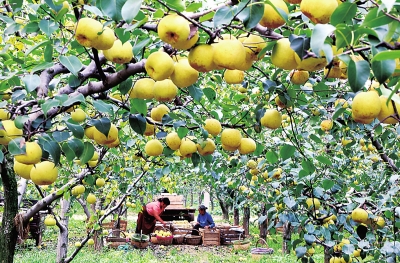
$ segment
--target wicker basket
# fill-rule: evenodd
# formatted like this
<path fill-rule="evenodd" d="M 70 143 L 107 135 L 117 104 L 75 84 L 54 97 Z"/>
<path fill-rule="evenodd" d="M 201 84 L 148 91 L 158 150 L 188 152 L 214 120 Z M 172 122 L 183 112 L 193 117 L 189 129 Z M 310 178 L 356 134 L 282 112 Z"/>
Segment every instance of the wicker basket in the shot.
<path fill-rule="evenodd" d="M 243 238 L 243 239 L 236 240 L 232 242 L 233 246 L 234 246 L 234 250 L 248 250 L 251 244 L 250 240 L 247 240 Z M 240 235 L 240 239 L 242 236 L 243 235 Z"/>
<path fill-rule="evenodd" d="M 275 252 L 274 251 L 272 248 L 269 248 L 267 242 L 263 239 L 260 238 L 257 242 L 256 245 L 256 247 L 251 249 L 251 253 L 253 261 L 254 260 L 259 260 L 266 256 L 267 255 L 269 255 Z M 258 247 L 259 241 L 262 241 L 266 247 L 265 248 L 261 247 Z"/>
<path fill-rule="evenodd" d="M 202 236 L 198 235 L 194 235 L 189 234 L 185 235 L 184 239 L 186 244 L 191 245 L 200 245 L 202 242 Z M 198 230 L 194 229 L 193 230 L 200 232 Z"/>
<path fill-rule="evenodd" d="M 134 234 L 132 238 L 131 243 L 132 246 L 139 249 L 143 249 L 147 247 L 149 244 L 150 237 L 147 235 L 141 234 L 143 235 L 138 234 Z"/>
<path fill-rule="evenodd" d="M 160 245 L 171 245 L 173 241 L 173 236 L 165 237 L 156 236 L 157 240 L 157 243 Z"/>
<path fill-rule="evenodd" d="M 153 233 L 151 233 L 150 236 L 150 242 L 154 244 L 158 244 L 158 241 L 156 235 Z"/>
<path fill-rule="evenodd" d="M 179 245 L 183 243 L 185 235 L 174 235 L 173 238 L 173 244 Z"/>

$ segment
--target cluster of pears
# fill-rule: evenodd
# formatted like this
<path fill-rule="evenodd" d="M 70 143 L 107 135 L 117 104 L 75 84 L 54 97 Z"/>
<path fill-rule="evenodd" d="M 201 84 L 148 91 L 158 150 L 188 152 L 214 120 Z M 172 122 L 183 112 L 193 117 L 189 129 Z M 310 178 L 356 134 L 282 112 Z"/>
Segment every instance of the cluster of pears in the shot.
<path fill-rule="evenodd" d="M 396 103 L 391 100 L 389 102 L 387 97 L 383 95 L 379 96 L 378 92 L 374 90 L 370 90 L 357 93 L 353 100 L 352 107 L 352 116 L 354 120 L 359 123 L 368 124 L 372 122 L 376 117 L 383 123 L 390 124 L 394 124 L 398 123 L 398 117 L 395 110 L 396 107 L 396 110 L 400 109 L 400 104 Z"/>
<path fill-rule="evenodd" d="M 85 47 L 89 47 L 94 48 L 98 50 L 102 50 L 105 57 L 110 61 L 120 64 L 129 63 L 133 57 L 132 46 L 129 41 L 122 43 L 120 39 L 116 39 L 114 32 L 111 28 L 103 25 L 98 21 L 94 19 L 88 17 L 84 17 L 79 20 L 75 30 L 75 38 L 79 44 Z"/>
<path fill-rule="evenodd" d="M 172 233 L 168 230 L 155 230 L 154 234 L 158 237 L 172 237 Z"/>
<path fill-rule="evenodd" d="M 111 124 L 110 129 L 107 135 L 106 135 L 101 132 L 94 126 L 90 126 L 85 129 L 85 134 L 88 138 L 93 140 L 100 145 L 106 146 L 110 148 L 112 148 L 116 147 L 120 144 L 118 132 L 118 128 L 113 124 Z"/>

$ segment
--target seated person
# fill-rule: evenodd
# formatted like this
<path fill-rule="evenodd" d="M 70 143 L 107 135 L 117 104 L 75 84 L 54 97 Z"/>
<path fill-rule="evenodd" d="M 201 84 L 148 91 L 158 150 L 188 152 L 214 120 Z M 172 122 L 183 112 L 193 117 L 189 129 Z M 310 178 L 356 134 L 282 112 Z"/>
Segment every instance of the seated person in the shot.
<path fill-rule="evenodd" d="M 199 214 L 197 218 L 197 222 L 192 231 L 192 235 L 199 235 L 198 229 L 202 228 L 206 229 L 215 227 L 215 224 L 210 214 L 206 212 L 207 207 L 203 205 L 200 205 L 199 208 Z"/>

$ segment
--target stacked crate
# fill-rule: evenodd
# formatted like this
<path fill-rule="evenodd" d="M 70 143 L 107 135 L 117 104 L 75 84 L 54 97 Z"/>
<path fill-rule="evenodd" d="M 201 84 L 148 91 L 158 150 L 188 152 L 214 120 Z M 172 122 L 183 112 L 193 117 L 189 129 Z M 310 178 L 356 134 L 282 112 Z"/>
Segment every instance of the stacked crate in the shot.
<path fill-rule="evenodd" d="M 204 246 L 213 245 L 218 246 L 221 244 L 220 240 L 221 234 L 219 229 L 200 229 L 200 233 L 202 237 L 203 244 Z"/>
<path fill-rule="evenodd" d="M 233 241 L 238 240 L 244 239 L 244 232 L 242 231 L 238 231 L 238 229 L 234 228 L 221 228 L 220 231 L 220 241 L 222 245 L 231 245 Z"/>

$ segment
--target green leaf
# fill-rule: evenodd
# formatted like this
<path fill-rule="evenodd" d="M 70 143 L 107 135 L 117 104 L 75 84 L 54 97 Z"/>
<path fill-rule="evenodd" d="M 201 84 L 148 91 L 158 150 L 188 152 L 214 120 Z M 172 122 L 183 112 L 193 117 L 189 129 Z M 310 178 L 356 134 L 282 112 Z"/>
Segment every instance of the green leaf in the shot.
<path fill-rule="evenodd" d="M 206 96 L 210 103 L 213 103 L 215 101 L 216 97 L 216 93 L 214 89 L 210 88 L 204 88 L 203 91 L 205 96 Z"/>
<path fill-rule="evenodd" d="M 263 16 L 264 14 L 264 4 L 252 1 L 237 17 L 241 20 L 243 21 L 245 28 L 250 29 L 255 27 L 259 22 Z M 237 8 L 239 10 L 243 9 L 241 5 L 245 5 L 248 3 L 245 1 L 241 1 Z"/>
<path fill-rule="evenodd" d="M 142 99 L 134 98 L 135 99 L 131 99 L 131 112 L 134 109 L 138 112 L 144 115 L 148 114 L 147 113 L 147 106 L 146 101 Z"/>
<path fill-rule="evenodd" d="M 200 2 L 198 3 L 193 3 L 189 4 L 186 8 L 186 12 L 193 12 L 197 11 L 202 7 L 202 3 Z"/>
<path fill-rule="evenodd" d="M 199 164 L 201 159 L 199 154 L 197 153 L 193 153 L 191 157 L 192 162 L 194 167 L 197 167 Z"/>
<path fill-rule="evenodd" d="M 319 57 L 321 56 L 320 52 L 323 48 L 325 43 L 325 39 L 333 32 L 337 29 L 333 26 L 329 24 L 317 24 L 312 32 L 311 41 L 311 48 L 315 55 Z"/>
<path fill-rule="evenodd" d="M 27 75 L 22 78 L 23 83 L 24 82 L 27 92 L 29 93 L 33 91 L 39 86 L 41 81 L 39 76 L 35 74 L 30 74 L 32 75 Z"/>
<path fill-rule="evenodd" d="M 107 118 L 102 118 L 98 120 L 92 120 L 92 125 L 94 125 L 98 131 L 99 131 L 105 135 L 107 137 L 111 127 L 111 123 L 109 119 Z"/>
<path fill-rule="evenodd" d="M 335 182 L 331 180 L 325 179 L 322 184 L 322 185 L 325 190 L 329 190 L 330 189 L 334 186 Z"/>
<path fill-rule="evenodd" d="M 203 96 L 203 91 L 196 85 L 192 85 L 188 87 L 189 94 L 197 101 L 200 101 L 202 96 Z"/>
<path fill-rule="evenodd" d="M 84 135 L 84 130 L 82 126 L 76 122 L 71 119 L 69 119 L 69 120 L 65 122 L 68 128 L 76 138 L 78 138 L 82 139 Z"/>
<path fill-rule="evenodd" d="M 84 146 L 82 154 L 79 157 L 80 160 L 82 164 L 86 164 L 93 156 L 94 155 L 95 149 L 92 143 L 90 142 L 84 142 Z"/>
<path fill-rule="evenodd" d="M 343 23 L 351 25 L 352 21 L 355 16 L 357 12 L 357 4 L 355 3 L 351 3 L 345 2 L 338 6 L 333 13 L 331 17 L 330 24 L 334 25 L 335 26 L 340 23 Z"/>
<path fill-rule="evenodd" d="M 316 161 L 317 160 L 320 162 L 329 166 L 332 166 L 332 163 L 328 158 L 321 155 L 320 155 L 316 157 Z"/>
<path fill-rule="evenodd" d="M 267 159 L 269 163 L 274 164 L 278 162 L 279 161 L 279 157 L 276 152 L 272 151 L 270 151 L 266 153 L 266 159 Z"/>
<path fill-rule="evenodd" d="M 119 84 L 118 90 L 124 95 L 128 93 L 132 87 L 132 80 L 133 79 L 129 78 Z"/>
<path fill-rule="evenodd" d="M 136 56 L 139 55 L 139 54 L 144 48 L 145 47 L 151 42 L 151 38 L 147 38 L 143 40 L 138 43 L 137 43 L 134 45 L 132 50 L 134 55 Z"/>
<path fill-rule="evenodd" d="M 296 247 L 295 251 L 297 259 L 298 258 L 300 258 L 304 257 L 304 256 L 306 253 L 307 252 L 307 248 L 305 247 Z"/>
<path fill-rule="evenodd" d="M 70 140 L 69 139 L 68 144 L 69 148 L 75 153 L 75 156 L 81 156 L 84 150 L 84 144 L 81 140 L 74 138 Z"/>
<path fill-rule="evenodd" d="M 337 110 L 335 112 L 332 117 L 333 120 L 335 120 L 345 112 L 346 110 L 346 109 L 342 107 Z"/>
<path fill-rule="evenodd" d="M 51 68 L 54 64 L 53 62 L 44 62 L 42 63 L 41 63 L 32 68 L 30 71 L 32 74 L 38 71 L 42 71 L 42 70 Z"/>
<path fill-rule="evenodd" d="M 70 137 L 70 133 L 67 131 L 54 131 L 52 134 L 53 138 L 58 142 L 66 141 Z"/>
<path fill-rule="evenodd" d="M 392 18 L 391 18 L 387 16 L 382 12 L 381 13 L 378 7 L 374 7 L 376 8 L 369 9 L 369 10 L 368 14 L 364 18 L 362 26 L 369 28 L 373 28 L 385 25 L 390 23 L 391 21 L 392 23 Z"/>
<path fill-rule="evenodd" d="M 281 147 L 280 152 L 280 157 L 282 158 L 282 162 L 283 161 L 291 157 L 292 157 L 295 152 L 296 148 L 295 147 L 291 145 L 285 144 L 285 145 Z"/>
<path fill-rule="evenodd" d="M 0 152 L 0 163 L 3 163 L 4 158 L 4 154 L 1 150 Z"/>
<path fill-rule="evenodd" d="M 129 25 L 132 21 L 136 16 L 139 13 L 142 2 L 142 0 L 127 0 L 123 6 L 121 10 L 121 14 L 124 21 L 125 20 Z"/>
<path fill-rule="evenodd" d="M 51 34 L 59 28 L 58 24 L 51 20 L 48 20 L 44 19 L 39 22 L 39 28 L 49 37 L 51 37 Z"/>
<path fill-rule="evenodd" d="M 96 6 L 106 15 L 113 19 L 114 21 L 118 21 L 122 20 L 121 10 L 126 0 L 97 0 L 96 2 Z"/>
<path fill-rule="evenodd" d="M 337 49 L 343 48 L 351 45 L 351 41 L 353 38 L 353 32 L 351 28 L 348 25 L 344 24 L 340 24 L 336 25 L 335 35 L 336 37 L 336 45 Z"/>
<path fill-rule="evenodd" d="M 398 58 L 400 58 L 400 50 L 385 50 L 387 51 L 382 51 L 376 54 L 371 61 L 373 62 L 377 61 L 390 60 L 394 60 Z"/>
<path fill-rule="evenodd" d="M 79 93 L 79 94 L 71 98 L 70 98 L 63 103 L 62 106 L 65 107 L 71 107 L 73 105 L 83 103 L 85 100 L 84 96 L 82 95 L 84 94 Z"/>
<path fill-rule="evenodd" d="M 51 41 L 47 40 L 45 41 L 43 41 L 29 48 L 25 53 L 25 57 L 29 55 L 29 54 L 37 49 L 42 46 L 49 45 L 53 44 L 52 43 Z"/>
<path fill-rule="evenodd" d="M 58 143 L 54 141 L 43 141 L 43 149 L 50 154 L 51 158 L 52 157 L 55 164 L 56 165 L 58 165 L 60 161 L 61 151 L 61 149 Z"/>
<path fill-rule="evenodd" d="M 139 114 L 133 115 L 135 114 L 130 114 L 129 118 L 129 122 L 132 129 L 137 133 L 143 135 L 146 129 L 146 123 L 147 123 L 146 119 L 143 115 Z"/>
<path fill-rule="evenodd" d="M 10 141 L 8 145 L 8 149 L 9 151 L 12 155 L 16 155 L 25 154 L 26 152 L 26 148 L 25 139 L 21 137 L 20 138 L 16 138 Z"/>
<path fill-rule="evenodd" d="M 83 66 L 80 60 L 75 56 L 60 56 L 60 61 L 70 72 L 76 76 L 77 76 L 79 71 L 81 70 Z"/>
<path fill-rule="evenodd" d="M 381 61 L 373 61 L 372 64 L 372 70 L 375 76 L 379 83 L 383 83 L 390 77 L 391 77 L 396 68 L 396 61 L 394 60 L 385 60 Z"/>
<path fill-rule="evenodd" d="M 185 10 L 185 3 L 181 0 L 167 0 L 165 1 L 166 3 L 169 7 L 174 9 L 180 12 L 186 11 Z"/>
<path fill-rule="evenodd" d="M 308 175 L 312 174 L 315 170 L 315 166 L 314 165 L 311 161 L 307 160 L 303 160 L 301 164 L 303 169 Z"/>
<path fill-rule="evenodd" d="M 297 54 L 301 59 L 307 54 L 307 51 L 310 47 L 310 38 L 309 38 L 305 36 L 299 36 L 291 35 L 289 38 L 290 42 L 290 46 Z"/>
<path fill-rule="evenodd" d="M 54 99 L 50 99 L 48 100 L 44 103 L 41 106 L 42 109 L 45 116 L 47 116 L 47 113 L 51 108 L 60 106 L 60 102 L 58 100 Z"/>
<path fill-rule="evenodd" d="M 348 78 L 350 86 L 353 91 L 353 92 L 357 92 L 362 89 L 364 85 L 368 79 L 370 75 L 370 67 L 368 62 L 364 60 L 359 61 L 355 62 L 354 60 L 350 60 L 348 67 Z"/>
<path fill-rule="evenodd" d="M 230 24 L 234 17 L 234 10 L 229 6 L 225 6 L 217 10 L 214 16 L 214 28 L 217 28 L 225 24 Z"/>
<path fill-rule="evenodd" d="M 183 138 L 188 134 L 189 130 L 188 128 L 184 127 L 180 127 L 177 129 L 177 133 L 178 135 L 181 139 Z"/>
<path fill-rule="evenodd" d="M 37 33 L 39 30 L 39 24 L 36 22 L 32 22 L 28 23 L 22 30 L 22 33 L 27 34 L 33 33 Z"/>
<path fill-rule="evenodd" d="M 113 115 L 114 111 L 113 110 L 113 106 L 101 100 L 95 100 L 94 102 L 93 100 L 93 105 L 97 111 L 111 115 Z"/>
<path fill-rule="evenodd" d="M 64 143 L 62 146 L 62 150 L 67 159 L 67 161 L 70 161 L 74 160 L 76 156 L 75 153 L 70 147 L 68 143 Z"/>

